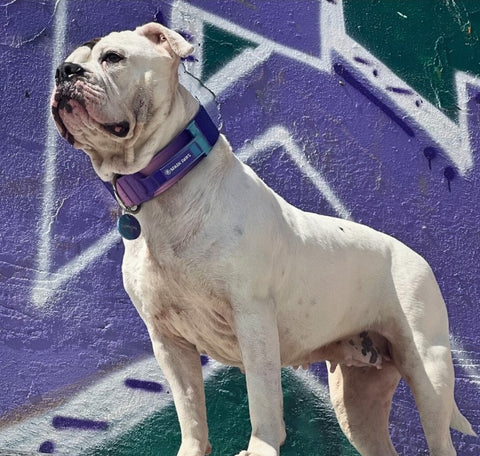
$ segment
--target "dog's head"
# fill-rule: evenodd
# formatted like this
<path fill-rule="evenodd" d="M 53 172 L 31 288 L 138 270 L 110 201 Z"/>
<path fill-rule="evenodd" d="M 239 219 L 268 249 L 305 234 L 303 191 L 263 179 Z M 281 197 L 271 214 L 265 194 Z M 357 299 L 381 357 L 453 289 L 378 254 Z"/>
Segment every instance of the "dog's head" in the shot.
<path fill-rule="evenodd" d="M 114 32 L 102 38 L 93 40 L 78 47 L 57 69 L 55 78 L 56 86 L 51 100 L 53 116 L 60 134 L 76 148 L 83 149 L 90 157 L 97 173 L 105 180 L 109 180 L 114 173 L 127 174 L 138 170 L 143 158 L 138 152 L 147 132 L 149 122 L 158 123 L 169 114 L 178 82 L 178 67 L 180 59 L 189 55 L 194 49 L 180 34 L 157 23 L 150 23 L 131 31 Z"/>

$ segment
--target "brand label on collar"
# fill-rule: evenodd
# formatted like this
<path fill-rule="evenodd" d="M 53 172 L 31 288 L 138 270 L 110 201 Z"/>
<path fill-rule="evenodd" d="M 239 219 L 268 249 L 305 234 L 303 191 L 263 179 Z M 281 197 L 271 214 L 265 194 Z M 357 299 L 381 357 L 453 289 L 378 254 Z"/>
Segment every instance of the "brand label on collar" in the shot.
<path fill-rule="evenodd" d="M 161 169 L 166 178 L 170 178 L 176 174 L 182 171 L 190 165 L 196 157 L 188 150 L 183 156 L 178 158 L 174 156 L 174 163 L 170 162 L 162 168 Z"/>

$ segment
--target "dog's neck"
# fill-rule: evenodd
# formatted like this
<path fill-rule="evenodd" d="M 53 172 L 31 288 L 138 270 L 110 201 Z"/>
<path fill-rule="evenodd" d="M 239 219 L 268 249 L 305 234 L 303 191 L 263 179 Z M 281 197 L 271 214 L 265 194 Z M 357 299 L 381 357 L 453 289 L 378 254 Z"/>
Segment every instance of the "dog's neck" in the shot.
<path fill-rule="evenodd" d="M 215 204 L 210 195 L 217 195 L 215 188 L 221 185 L 223 174 L 234 157 L 228 144 L 221 134 L 207 158 L 203 160 L 184 177 L 163 193 L 143 204 L 141 210 L 134 216 L 140 221 L 143 234 L 147 243 L 160 243 L 162 252 L 170 245 L 174 251 L 186 245 L 194 232 L 198 231 L 208 216 L 210 207 Z M 185 88 L 179 85 L 168 118 L 162 122 L 161 128 L 153 129 L 148 141 L 144 147 L 148 147 L 149 157 L 143 169 L 145 168 L 158 151 L 168 145 L 190 122 L 195 116 L 199 108 L 199 103 Z"/>
<path fill-rule="evenodd" d="M 195 115 L 198 110 L 199 103 L 182 85 L 178 84 L 169 107 L 168 112 L 164 112 L 162 107 L 153 113 L 152 117 L 149 121 L 147 126 L 143 127 L 143 131 L 141 135 L 134 146 L 137 163 L 137 168 L 134 172 L 138 171 L 146 167 L 156 153 L 170 143 L 186 126 Z"/>
<path fill-rule="evenodd" d="M 157 258 L 157 261 L 162 261 L 171 254 L 176 256 L 181 254 L 202 230 L 213 212 L 218 210 L 220 196 L 226 194 L 223 188 L 225 175 L 228 174 L 237 161 L 228 142 L 223 135 L 220 135 L 215 145 L 207 156 L 184 177 L 164 192 L 143 204 L 140 211 L 135 216 L 140 222 L 144 241 L 152 252 L 161 252 L 166 255 L 164 259 Z M 133 247 L 133 245 L 127 242 L 126 247 Z"/>

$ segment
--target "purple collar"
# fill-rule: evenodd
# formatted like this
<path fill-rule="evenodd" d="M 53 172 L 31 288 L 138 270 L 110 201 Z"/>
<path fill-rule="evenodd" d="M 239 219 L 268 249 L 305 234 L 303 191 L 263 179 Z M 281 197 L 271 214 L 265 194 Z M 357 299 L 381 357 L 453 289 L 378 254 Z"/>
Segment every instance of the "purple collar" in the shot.
<path fill-rule="evenodd" d="M 123 210 L 130 213 L 137 213 L 141 204 L 152 199 L 165 191 L 177 182 L 198 164 L 203 158 L 207 156 L 215 144 L 219 136 L 219 131 L 207 113 L 204 107 L 200 105 L 197 114 L 182 132 L 178 135 L 165 147 L 157 153 L 147 167 L 136 173 L 129 175 L 115 175 L 112 184 L 115 198 Z"/>

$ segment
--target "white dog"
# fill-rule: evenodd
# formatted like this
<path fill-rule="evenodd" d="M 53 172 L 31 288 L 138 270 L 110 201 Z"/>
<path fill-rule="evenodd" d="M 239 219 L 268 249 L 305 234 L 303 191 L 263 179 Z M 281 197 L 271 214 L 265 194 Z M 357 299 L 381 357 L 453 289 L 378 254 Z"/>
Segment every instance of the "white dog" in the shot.
<path fill-rule="evenodd" d="M 393 238 L 356 223 L 300 211 L 288 204 L 235 157 L 226 138 L 218 133 L 197 102 L 178 82 L 178 62 L 194 49 L 177 33 L 154 22 L 134 30 L 115 33 L 78 47 L 58 69 L 51 107 L 60 133 L 75 147 L 85 150 L 101 180 L 112 182 L 125 213 L 119 220 L 121 234 L 126 237 L 123 270 L 124 285 L 148 329 L 155 355 L 171 386 L 183 436 L 178 456 L 202 456 L 210 452 L 200 356 L 203 352 L 224 363 L 242 368 L 246 375 L 252 432 L 247 451 L 240 451 L 239 456 L 277 456 L 285 437 L 282 406 L 281 367 L 328 360 L 331 399 L 340 425 L 352 444 L 365 456 L 396 456 L 387 429 L 392 397 L 401 375 L 414 393 L 431 456 L 455 456 L 449 426 L 474 436 L 470 423 L 460 414 L 453 398 L 454 380 L 446 308 L 430 266 L 417 254 Z"/>

